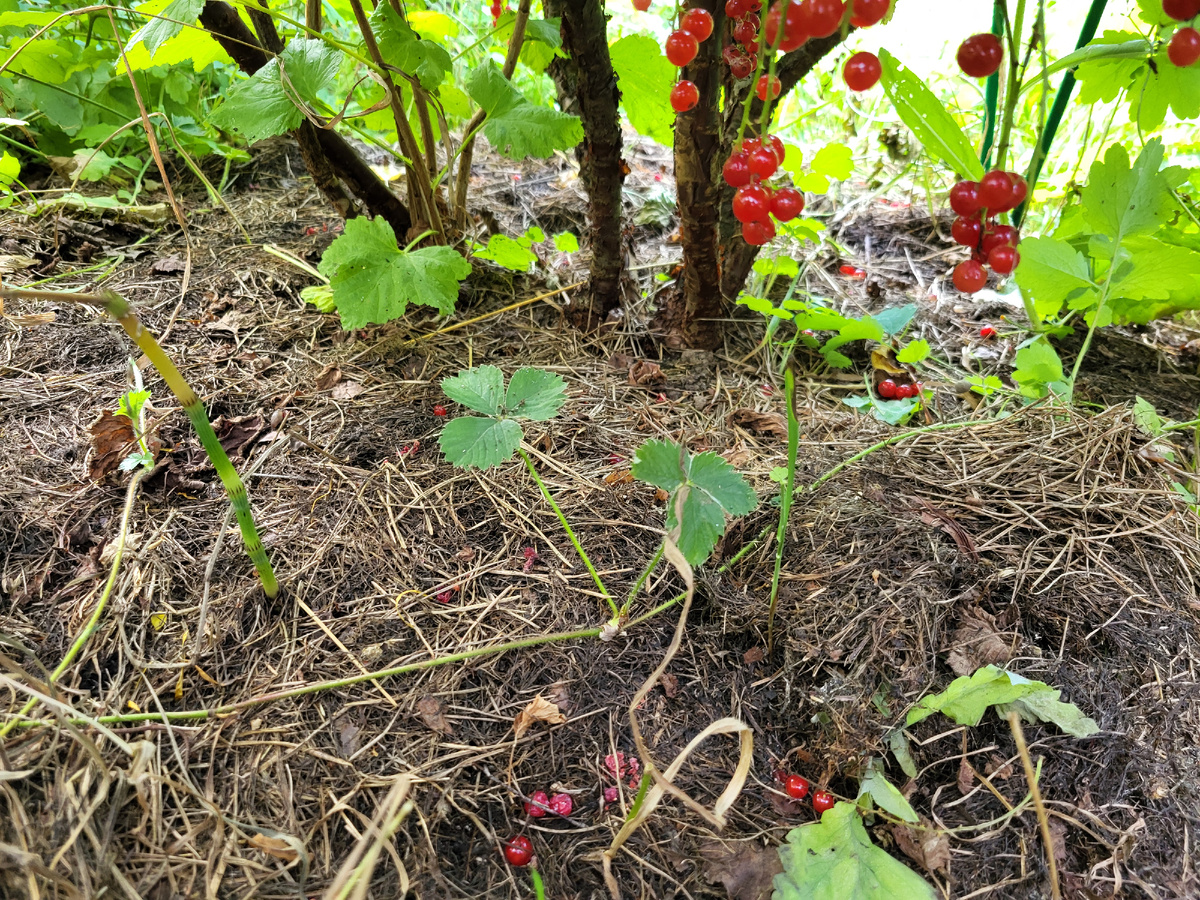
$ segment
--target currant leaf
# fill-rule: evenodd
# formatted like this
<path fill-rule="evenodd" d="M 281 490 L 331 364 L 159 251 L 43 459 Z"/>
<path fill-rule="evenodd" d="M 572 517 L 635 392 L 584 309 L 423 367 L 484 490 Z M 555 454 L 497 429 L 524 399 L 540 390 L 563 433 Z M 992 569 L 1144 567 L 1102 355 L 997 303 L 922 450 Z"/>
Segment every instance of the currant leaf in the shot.
<path fill-rule="evenodd" d="M 584 139 L 580 118 L 547 107 L 532 103 L 504 77 L 498 66 L 490 62 L 477 69 L 468 82 L 467 89 L 470 96 L 487 114 L 483 132 L 496 151 L 512 159 L 531 157 L 546 158 L 556 151 L 573 148 Z"/>

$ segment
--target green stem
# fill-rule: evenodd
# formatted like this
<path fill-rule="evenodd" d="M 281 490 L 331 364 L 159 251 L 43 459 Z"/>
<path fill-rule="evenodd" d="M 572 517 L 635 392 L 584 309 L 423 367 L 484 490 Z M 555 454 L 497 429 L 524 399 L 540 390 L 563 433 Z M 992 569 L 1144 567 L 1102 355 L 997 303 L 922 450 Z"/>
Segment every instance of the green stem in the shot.
<path fill-rule="evenodd" d="M 778 595 L 787 529 L 795 485 L 795 471 L 798 448 L 798 422 L 795 412 L 794 400 L 795 396 L 795 378 L 793 368 L 790 363 L 784 372 L 788 435 L 787 454 L 787 477 L 780 500 L 780 512 L 776 535 L 776 550 L 768 613 L 767 654 L 771 654 L 773 647 L 773 627 Z"/>
<path fill-rule="evenodd" d="M 531 459 L 523 448 L 518 448 L 518 452 L 541 491 L 542 494 L 557 515 L 572 544 L 591 575 L 595 584 L 608 603 L 614 616 L 619 616 L 620 612 L 610 594 L 576 536 L 564 514 L 549 492 L 536 470 Z"/>
<path fill-rule="evenodd" d="M 1009 35 L 1009 69 L 1005 92 L 1005 101 L 996 158 L 996 168 L 1001 169 L 1005 166 L 1017 101 L 1019 95 L 1020 51 L 1026 0 L 1017 0 L 1016 12 Z"/>
<path fill-rule="evenodd" d="M 660 543 L 655 553 L 636 581 L 629 593 L 625 602 L 621 608 L 619 615 L 625 615 L 632 603 L 663 557 L 665 550 L 665 543 Z"/>
<path fill-rule="evenodd" d="M 542 879 L 537 869 L 531 867 L 529 871 L 535 895 L 535 900 L 544 900 L 545 896 L 545 891 Z"/>
<path fill-rule="evenodd" d="M 990 155 L 994 145 L 996 126 L 996 115 L 999 96 L 999 71 L 989 76 L 986 83 L 985 102 L 984 140 L 980 156 L 980 160 L 985 169 L 988 167 Z M 991 32 L 998 37 L 1003 38 L 1005 32 L 1004 27 L 1004 12 L 1001 0 L 994 0 Z"/>
<path fill-rule="evenodd" d="M 124 299 L 113 291 L 97 294 L 5 288 L 0 293 L 3 299 L 36 301 L 81 303 L 101 307 L 118 322 L 160 374 L 180 402 L 224 486 L 237 519 L 247 553 L 254 565 L 264 592 L 270 599 L 278 595 L 279 587 L 275 574 L 259 537 L 245 487 L 214 432 L 203 404 L 155 339 L 147 332 Z"/>

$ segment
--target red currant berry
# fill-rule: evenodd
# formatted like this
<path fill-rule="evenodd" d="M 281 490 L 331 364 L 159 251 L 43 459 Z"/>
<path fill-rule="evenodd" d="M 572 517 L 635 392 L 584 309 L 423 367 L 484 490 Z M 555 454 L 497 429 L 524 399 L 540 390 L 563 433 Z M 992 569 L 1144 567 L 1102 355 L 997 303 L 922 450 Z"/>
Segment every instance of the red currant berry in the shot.
<path fill-rule="evenodd" d="M 788 222 L 800 215 L 803 211 L 805 204 L 804 194 L 794 188 L 784 187 L 775 192 L 771 200 L 771 212 L 779 222 Z"/>
<path fill-rule="evenodd" d="M 960 263 L 953 271 L 953 282 L 956 288 L 963 293 L 970 294 L 977 292 L 986 284 L 987 274 L 982 264 L 974 259 L 970 259 Z"/>
<path fill-rule="evenodd" d="M 804 44 L 809 36 L 804 24 L 802 6 L 801 2 L 791 2 L 787 4 L 786 19 L 781 5 L 777 2 L 771 9 L 765 20 L 764 31 L 767 47 L 774 47 L 782 19 L 783 25 L 783 33 L 779 40 L 778 49 L 783 52 L 791 52 Z"/>
<path fill-rule="evenodd" d="M 834 796 L 830 793 L 826 791 L 816 791 L 812 797 L 812 803 L 814 811 L 820 816 L 826 811 L 833 808 L 836 802 Z"/>
<path fill-rule="evenodd" d="M 1028 184 L 1024 177 L 1018 173 L 1013 172 L 1008 173 L 1013 185 L 1013 197 L 1012 202 L 1014 208 L 1024 203 L 1028 196 L 1029 188 Z"/>
<path fill-rule="evenodd" d="M 989 339 L 994 338 L 997 334 L 996 329 L 991 326 L 983 326 L 980 330 L 980 337 L 983 339 Z"/>
<path fill-rule="evenodd" d="M 1019 262 L 1020 257 L 1018 251 L 1009 244 L 1003 244 L 992 249 L 988 255 L 988 262 L 993 271 L 1000 275 L 1007 275 L 1014 271 Z"/>
<path fill-rule="evenodd" d="M 698 42 L 703 42 L 712 34 L 714 26 L 712 15 L 706 9 L 698 8 L 693 8 L 684 13 L 680 21 L 680 30 L 692 35 Z"/>
<path fill-rule="evenodd" d="M 806 779 L 799 775 L 789 775 L 785 782 L 785 792 L 793 799 L 802 799 L 809 793 L 810 784 Z"/>
<path fill-rule="evenodd" d="M 1008 173 L 1000 170 L 992 170 L 985 175 L 979 183 L 979 193 L 983 206 L 987 208 L 990 213 L 1002 212 L 1012 208 L 1013 204 L 1014 188 L 1013 182 Z"/>
<path fill-rule="evenodd" d="M 725 12 L 728 19 L 735 20 L 741 18 L 748 10 L 747 4 L 742 0 L 727 0 L 725 7 Z"/>
<path fill-rule="evenodd" d="M 776 233 L 774 225 L 769 218 L 763 221 L 754 221 L 743 223 L 742 228 L 743 239 L 752 246 L 762 246 L 774 238 Z"/>
<path fill-rule="evenodd" d="M 677 67 L 683 67 L 690 63 L 698 53 L 698 43 L 693 36 L 683 31 L 676 31 L 668 35 L 664 44 L 665 54 L 670 62 Z"/>
<path fill-rule="evenodd" d="M 504 846 L 504 856 L 509 863 L 516 867 L 523 867 L 528 865 L 533 857 L 533 849 L 530 841 L 525 835 L 519 835 L 510 839 Z"/>
<path fill-rule="evenodd" d="M 845 11 L 845 4 L 840 0 L 803 0 L 808 7 L 805 21 L 807 26 L 806 31 L 813 37 L 819 38 L 831 36 L 840 27 Z"/>
<path fill-rule="evenodd" d="M 853 91 L 860 92 L 868 90 L 879 81 L 882 71 L 880 61 L 875 54 L 863 51 L 853 54 L 846 62 L 843 69 L 843 75 L 846 85 Z"/>
<path fill-rule="evenodd" d="M 785 160 L 786 150 L 782 140 L 776 135 L 772 134 L 764 137 L 760 141 L 763 146 L 768 146 L 775 154 L 780 164 Z"/>
<path fill-rule="evenodd" d="M 670 96 L 670 102 L 673 109 L 678 113 L 683 113 L 689 111 L 697 105 L 699 98 L 698 90 L 695 84 L 689 80 L 682 80 L 673 87 Z"/>
<path fill-rule="evenodd" d="M 754 69 L 755 63 L 750 57 L 743 55 L 738 57 L 730 63 L 730 70 L 733 77 L 737 80 L 741 80 L 746 78 L 751 74 Z"/>
<path fill-rule="evenodd" d="M 956 57 L 959 67 L 968 76 L 976 78 L 986 78 L 997 71 L 1003 58 L 1003 49 L 998 37 L 990 33 L 981 33 L 968 38 L 959 46 Z"/>
<path fill-rule="evenodd" d="M 761 147 L 750 154 L 749 161 L 750 170 L 753 174 L 761 179 L 769 178 L 777 171 L 779 162 L 773 150 L 765 147 Z"/>
<path fill-rule="evenodd" d="M 949 201 L 952 210 L 960 216 L 970 216 L 983 207 L 978 183 L 973 181 L 960 181 L 953 186 L 950 192 Z"/>
<path fill-rule="evenodd" d="M 561 816 L 570 816 L 573 809 L 573 799 L 570 794 L 562 793 L 558 793 L 549 798 L 548 807 L 555 813 Z"/>
<path fill-rule="evenodd" d="M 758 80 L 756 86 L 756 93 L 760 100 L 766 101 L 769 86 L 772 100 L 776 98 L 781 94 L 781 83 L 777 77 L 767 74 L 762 74 Z"/>
<path fill-rule="evenodd" d="M 534 818 L 539 818 L 545 816 L 547 811 L 541 807 L 549 806 L 549 799 L 547 793 L 541 790 L 533 792 L 530 796 L 529 801 L 524 804 L 525 813 Z"/>
<path fill-rule="evenodd" d="M 439 404 L 434 406 L 433 410 L 433 414 L 438 417 L 445 417 L 447 414 L 445 407 Z"/>
<path fill-rule="evenodd" d="M 644 12 L 648 10 L 651 4 L 651 0 L 632 0 L 632 5 L 636 10 Z"/>
<path fill-rule="evenodd" d="M 1178 67 L 1189 67 L 1200 59 L 1200 33 L 1195 28 L 1187 27 L 1178 30 L 1171 40 L 1168 46 L 1168 57 L 1173 64 Z"/>
<path fill-rule="evenodd" d="M 1200 0 L 1162 0 L 1162 10 L 1169 17 L 1177 21 L 1188 21 L 1200 14 Z"/>
<path fill-rule="evenodd" d="M 769 218 L 770 199 L 766 191 L 762 186 L 753 184 L 737 188 L 732 201 L 732 211 L 736 219 L 743 224 L 753 222 L 766 222 Z"/>
<path fill-rule="evenodd" d="M 898 396 L 898 386 L 894 380 L 890 379 L 886 379 L 877 385 L 877 392 L 882 399 L 896 399 Z"/>
<path fill-rule="evenodd" d="M 1015 227 L 1006 225 L 999 225 L 990 229 L 988 234 L 985 238 L 983 250 L 988 253 L 993 247 L 1005 244 L 1015 247 L 1019 242 L 1020 238 L 1019 233 Z M 988 245 L 988 236 L 994 242 Z"/>
<path fill-rule="evenodd" d="M 726 161 L 723 167 L 723 178 L 730 187 L 739 188 L 750 184 L 752 180 L 752 175 L 749 163 L 749 155 L 743 151 L 733 153 Z"/>
<path fill-rule="evenodd" d="M 971 216 L 958 216 L 952 224 L 951 232 L 954 242 L 960 245 L 974 248 L 978 246 L 983 232 L 983 226 L 978 214 Z"/>
<path fill-rule="evenodd" d="M 897 399 L 908 399 L 916 396 L 918 392 L 918 388 L 912 383 L 897 385 L 896 393 Z"/>
<path fill-rule="evenodd" d="M 860 28 L 869 27 L 876 24 L 885 17 L 890 7 L 890 0 L 854 0 L 852 6 L 851 25 Z"/>
<path fill-rule="evenodd" d="M 749 47 L 757 44 L 758 36 L 758 29 L 756 23 L 747 18 L 737 22 L 733 29 L 732 36 L 734 41 L 745 46 Z"/>

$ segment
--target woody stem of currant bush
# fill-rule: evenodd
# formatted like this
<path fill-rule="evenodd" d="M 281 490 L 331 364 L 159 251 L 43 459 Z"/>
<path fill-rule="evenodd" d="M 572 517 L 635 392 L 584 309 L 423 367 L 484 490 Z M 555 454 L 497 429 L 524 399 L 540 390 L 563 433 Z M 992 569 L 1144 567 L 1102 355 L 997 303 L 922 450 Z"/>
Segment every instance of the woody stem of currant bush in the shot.
<path fill-rule="evenodd" d="M 579 541 L 564 514 L 549 492 L 536 470 L 531 459 L 523 448 L 518 448 L 518 452 L 538 486 L 542 494 L 556 514 L 576 551 L 584 563 L 597 587 L 609 605 L 615 617 L 621 613 L 611 595 L 604 585 L 599 575 Z"/>
<path fill-rule="evenodd" d="M 1000 134 L 998 142 L 995 168 L 1004 170 L 1017 102 L 1019 98 L 1019 83 L 1021 64 L 1019 56 L 1024 19 L 1026 0 L 1017 0 L 1015 15 L 1008 33 L 1008 76 L 1005 90 L 1003 111 Z"/>
<path fill-rule="evenodd" d="M 410 197 L 416 197 L 425 210 L 426 221 L 435 233 L 434 240 L 440 243 L 445 240 L 440 214 L 432 195 L 432 176 L 408 120 L 401 93 L 385 62 L 360 0 L 350 0 L 351 7 L 368 52 L 389 95 L 390 105 L 403 151 L 408 161 Z M 405 236 L 397 235 L 397 239 L 403 243 Z"/>
<path fill-rule="evenodd" d="M 783 558 L 791 507 L 795 488 L 795 472 L 798 447 L 798 420 L 795 409 L 795 380 L 792 357 L 789 357 L 784 373 L 785 402 L 787 415 L 787 476 L 780 499 L 780 513 L 776 536 L 775 558 L 768 612 L 767 654 L 772 653 L 774 633 L 773 628 L 778 596 Z"/>
<path fill-rule="evenodd" d="M 468 122 L 464 130 L 462 144 L 460 148 L 454 195 L 454 213 L 460 228 L 466 225 L 466 203 L 476 135 L 486 119 L 486 112 L 479 108 Z M 514 29 L 510 38 L 502 71 L 505 79 L 511 80 L 516 67 L 524 39 L 531 6 L 531 0 L 520 0 L 514 22 Z"/>
<path fill-rule="evenodd" d="M 100 294 L 86 294 L 69 292 L 5 288 L 0 291 L 0 299 L 85 304 L 99 307 L 116 320 L 160 374 L 187 414 L 226 491 L 238 521 L 246 552 L 255 566 L 264 593 L 271 598 L 277 597 L 279 587 L 275 574 L 258 534 L 246 489 L 212 428 L 203 404 L 155 339 L 144 328 L 125 300 L 113 291 Z"/>

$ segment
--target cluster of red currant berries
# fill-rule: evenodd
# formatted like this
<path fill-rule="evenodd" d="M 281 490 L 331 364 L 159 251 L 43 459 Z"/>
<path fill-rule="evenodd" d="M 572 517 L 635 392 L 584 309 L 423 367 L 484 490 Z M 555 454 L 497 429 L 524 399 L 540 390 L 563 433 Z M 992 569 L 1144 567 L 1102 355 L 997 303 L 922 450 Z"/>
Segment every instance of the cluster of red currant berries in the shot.
<path fill-rule="evenodd" d="M 727 184 L 736 189 L 732 202 L 732 214 L 742 225 L 742 236 L 748 244 L 758 246 L 765 244 L 775 236 L 775 222 L 788 222 L 800 215 L 805 205 L 804 195 L 793 187 L 772 188 L 761 183 L 775 174 L 784 157 L 784 145 L 776 135 L 769 135 L 763 138 L 751 138 L 744 141 L 723 164 L 723 177 Z"/>
<path fill-rule="evenodd" d="M 740 80 L 749 76 L 758 65 L 757 51 L 759 46 L 759 32 L 760 20 L 758 14 L 762 7 L 762 0 L 726 0 L 725 11 L 732 24 L 731 28 L 732 42 L 723 48 L 722 55 L 734 78 Z"/>
<path fill-rule="evenodd" d="M 709 38 L 714 30 L 713 17 L 706 9 L 694 8 L 684 13 L 680 21 L 680 28 L 668 35 L 664 44 L 665 55 L 672 64 L 681 68 L 689 64 L 698 53 L 699 43 Z M 695 83 L 685 79 L 679 81 L 671 91 L 670 100 L 673 109 L 679 113 L 685 112 L 695 107 L 699 99 L 699 93 Z"/>
<path fill-rule="evenodd" d="M 902 399 L 920 397 L 923 389 L 922 382 L 899 383 L 892 379 L 885 379 L 877 385 L 876 390 L 881 399 L 889 400 L 894 399 Z"/>
<path fill-rule="evenodd" d="M 986 284 L 988 266 L 999 275 L 1010 275 L 1018 265 L 1020 257 L 1016 249 L 1020 237 L 1016 227 L 996 224 L 995 216 L 1013 209 L 1024 201 L 1028 194 L 1028 185 L 1020 174 L 996 169 L 989 172 L 978 182 L 960 180 L 950 191 L 950 206 L 957 215 L 951 231 L 954 242 L 972 249 L 971 258 L 959 264 L 954 270 L 953 281 L 956 288 L 964 293 L 975 293 Z"/>
<path fill-rule="evenodd" d="M 493 27 L 495 27 L 502 13 L 506 11 L 507 7 L 503 0 L 491 0 L 490 7 L 490 12 L 493 22 Z"/>
<path fill-rule="evenodd" d="M 1196 64 L 1200 57 L 1200 33 L 1194 26 L 1182 27 L 1175 33 L 1168 45 L 1168 58 L 1176 67 L 1188 67 Z M 1196 19 L 1200 14 L 1200 0 L 1162 0 L 1162 9 L 1167 16 L 1177 21 L 1186 22 Z"/>
<path fill-rule="evenodd" d="M 530 802 L 524 804 L 525 811 L 531 818 L 540 818 L 546 815 L 547 810 L 561 816 L 570 816 L 573 810 L 573 800 L 570 794 L 562 793 L 557 793 L 549 797 L 546 792 L 540 790 L 533 792 L 530 796 Z"/>
<path fill-rule="evenodd" d="M 810 784 L 803 776 L 793 774 L 789 775 L 781 771 L 776 773 L 777 779 L 783 782 L 785 792 L 791 799 L 800 800 L 809 794 Z M 836 798 L 828 791 L 818 790 L 813 793 L 811 802 L 815 813 L 819 816 L 836 804 Z"/>

